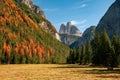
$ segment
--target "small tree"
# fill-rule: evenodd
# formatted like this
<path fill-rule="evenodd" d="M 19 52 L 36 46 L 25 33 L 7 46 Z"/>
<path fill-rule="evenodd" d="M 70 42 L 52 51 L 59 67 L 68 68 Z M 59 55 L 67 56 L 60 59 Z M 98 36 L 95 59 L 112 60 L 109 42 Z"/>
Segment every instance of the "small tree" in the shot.
<path fill-rule="evenodd" d="M 80 64 L 84 64 L 85 62 L 85 46 L 83 44 L 82 46 L 80 58 Z"/>
<path fill-rule="evenodd" d="M 106 31 L 107 30 L 104 30 L 101 36 L 101 48 L 102 52 L 101 50 L 102 54 L 102 58 L 101 56 L 102 63 L 103 65 L 108 67 L 108 69 L 112 69 L 113 68 L 113 64 L 110 62 L 114 62 L 112 60 L 114 59 L 112 59 L 114 56 L 114 49 L 112 48 L 110 40 L 108 35 Z"/>
<path fill-rule="evenodd" d="M 78 48 L 76 50 L 76 58 L 75 56 L 76 60 L 76 63 L 79 63 L 80 62 L 80 58 L 81 50 L 79 45 Z"/>
<path fill-rule="evenodd" d="M 76 49 L 71 49 L 70 52 L 68 59 L 67 57 L 67 62 L 71 64 L 75 64 L 77 60 L 76 57 Z"/>
<path fill-rule="evenodd" d="M 92 52 L 90 41 L 87 41 L 86 45 L 85 58 L 85 62 L 83 63 L 87 64 L 91 62 Z"/>
<path fill-rule="evenodd" d="M 93 41 L 93 53 L 92 57 L 93 55 L 92 59 L 92 63 L 96 65 L 100 65 L 102 63 L 101 58 L 102 56 L 100 50 L 101 52 L 100 48 L 101 44 L 100 35 L 101 34 L 97 33 L 96 34 Z"/>
<path fill-rule="evenodd" d="M 25 55 L 20 55 L 20 64 L 25 64 L 26 63 L 26 59 Z"/>
<path fill-rule="evenodd" d="M 115 62 L 114 66 L 118 66 L 119 65 L 119 61 L 120 49 L 120 39 L 118 35 L 119 34 L 115 34 L 113 37 L 112 42 L 113 48 L 114 46 L 115 53 L 115 57 L 114 62 Z"/>

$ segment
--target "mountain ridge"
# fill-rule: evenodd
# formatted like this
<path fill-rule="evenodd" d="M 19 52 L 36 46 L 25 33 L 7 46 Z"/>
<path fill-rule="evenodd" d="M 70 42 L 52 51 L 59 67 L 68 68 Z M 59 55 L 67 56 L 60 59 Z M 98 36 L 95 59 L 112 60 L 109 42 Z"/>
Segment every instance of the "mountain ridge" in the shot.
<path fill-rule="evenodd" d="M 110 37 L 111 39 L 112 37 L 115 33 L 118 33 L 119 37 L 120 35 L 120 0 L 116 0 L 109 8 L 105 14 L 101 19 L 98 25 L 97 24 L 96 32 L 102 32 L 104 28 L 105 29 L 106 29 L 108 33 L 108 34 Z"/>

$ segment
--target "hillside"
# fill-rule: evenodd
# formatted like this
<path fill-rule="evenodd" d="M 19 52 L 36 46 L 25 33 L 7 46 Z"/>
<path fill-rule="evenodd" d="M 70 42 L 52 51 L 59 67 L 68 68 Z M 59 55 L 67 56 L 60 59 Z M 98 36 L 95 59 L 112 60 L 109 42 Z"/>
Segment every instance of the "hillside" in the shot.
<path fill-rule="evenodd" d="M 105 14 L 101 19 L 98 25 L 97 24 L 96 32 L 102 32 L 104 28 L 105 29 L 106 29 L 108 33 L 108 34 L 110 37 L 111 39 L 116 32 L 120 37 L 120 0 L 116 0 L 109 8 Z"/>
<path fill-rule="evenodd" d="M 96 26 L 92 26 L 88 28 L 84 31 L 84 32 L 82 36 L 83 37 L 81 37 L 69 46 L 72 48 L 77 47 L 82 45 L 85 44 L 86 44 L 87 40 L 92 41 L 94 38 L 95 34 Z"/>
<path fill-rule="evenodd" d="M 33 20 L 39 24 L 45 31 L 51 33 L 54 37 L 56 32 L 57 34 L 57 32 L 55 28 L 50 22 L 50 21 L 47 20 L 43 11 L 30 0 L 15 0 L 16 4 L 23 9 L 26 14 Z"/>
<path fill-rule="evenodd" d="M 66 58 L 69 52 L 69 48 L 61 43 L 52 36 L 51 33 L 45 31 L 39 23 L 40 22 L 45 21 L 47 20 L 46 19 L 39 15 L 39 16 L 29 8 L 29 7 L 22 3 L 17 2 L 17 0 L 1 0 L 0 3 L 0 62 L 3 63 L 45 63 L 64 63 L 66 62 Z M 48 22 L 46 22 L 47 24 L 48 25 L 52 25 Z"/>

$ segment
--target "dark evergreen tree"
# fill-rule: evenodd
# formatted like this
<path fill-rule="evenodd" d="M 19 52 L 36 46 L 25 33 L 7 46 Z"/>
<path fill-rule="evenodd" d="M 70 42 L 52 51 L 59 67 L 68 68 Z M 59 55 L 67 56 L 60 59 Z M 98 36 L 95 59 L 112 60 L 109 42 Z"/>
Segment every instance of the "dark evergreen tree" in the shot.
<path fill-rule="evenodd" d="M 20 62 L 20 54 L 13 53 L 12 64 L 19 64 Z"/>
<path fill-rule="evenodd" d="M 75 64 L 77 62 L 76 55 L 76 49 L 72 49 L 71 48 L 70 53 L 67 59 L 67 62 L 71 64 Z"/>
<path fill-rule="evenodd" d="M 85 60 L 84 64 L 87 64 L 91 62 L 92 52 L 90 41 L 88 40 L 86 44 L 86 48 L 85 55 L 84 60 L 85 58 L 84 62 Z"/>
<path fill-rule="evenodd" d="M 38 53 L 36 54 L 37 58 L 37 64 L 40 64 L 40 57 Z"/>
<path fill-rule="evenodd" d="M 31 63 L 31 57 L 26 53 L 24 54 L 26 58 L 26 63 L 29 64 Z"/>
<path fill-rule="evenodd" d="M 85 46 L 83 44 L 82 46 L 80 58 L 81 58 L 80 61 L 81 59 L 80 64 L 84 64 L 85 62 Z"/>
<path fill-rule="evenodd" d="M 2 49 L 0 49 L 0 64 L 1 64 L 3 60 L 3 56 L 4 57 L 2 53 Z"/>
<path fill-rule="evenodd" d="M 103 65 L 107 67 L 109 68 L 107 69 L 113 69 L 115 63 L 114 62 L 115 54 L 114 49 L 111 44 L 111 42 L 107 33 L 106 30 L 104 30 L 100 37 L 100 45 L 97 46 L 99 47 L 95 47 L 93 48 L 97 48 L 94 53 L 93 62 L 98 64 L 99 65 Z M 96 41 L 98 40 L 96 40 L 97 38 L 96 36 L 94 40 L 94 42 L 94 46 L 97 42 L 95 42 Z M 95 60 L 97 61 L 94 61 Z"/>
<path fill-rule="evenodd" d="M 72 64 L 75 64 L 77 60 L 76 57 L 76 49 L 74 47 L 72 55 L 71 54 L 72 59 L 71 57 L 72 61 Z"/>
<path fill-rule="evenodd" d="M 119 65 L 119 61 L 120 51 L 120 39 L 118 35 L 119 34 L 115 34 L 113 37 L 112 42 L 113 47 L 114 47 L 115 52 L 115 56 L 114 63 L 115 61 L 115 66 Z"/>
<path fill-rule="evenodd" d="M 25 64 L 26 63 L 26 59 L 25 55 L 20 55 L 20 64 Z"/>
<path fill-rule="evenodd" d="M 79 45 L 76 52 L 77 54 L 76 53 L 77 63 L 80 63 L 80 61 L 81 49 Z"/>
<path fill-rule="evenodd" d="M 80 46 L 78 46 L 77 50 L 76 48 L 76 53 L 74 54 L 75 56 L 75 63 L 79 63 L 81 51 L 80 48 Z"/>
<path fill-rule="evenodd" d="M 100 50 L 102 51 L 100 51 L 102 55 L 101 58 L 102 64 L 106 66 L 109 66 L 110 65 L 110 61 L 109 63 L 110 60 L 109 60 L 111 55 L 112 54 L 111 51 L 111 43 L 108 35 L 106 31 L 107 30 L 104 30 L 101 36 L 101 43 Z"/>
<path fill-rule="evenodd" d="M 92 57 L 93 55 L 92 59 L 92 63 L 96 65 L 100 65 L 102 62 L 101 57 L 102 57 L 100 48 L 101 44 L 100 34 L 98 33 L 96 33 L 96 34 L 93 41 L 93 49 L 92 47 L 93 51 L 92 49 L 93 53 Z"/>

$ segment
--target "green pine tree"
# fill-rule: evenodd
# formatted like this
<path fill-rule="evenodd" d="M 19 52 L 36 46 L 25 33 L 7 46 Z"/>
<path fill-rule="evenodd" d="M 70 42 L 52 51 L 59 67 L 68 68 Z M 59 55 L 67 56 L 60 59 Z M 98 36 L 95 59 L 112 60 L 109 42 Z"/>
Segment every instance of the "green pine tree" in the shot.
<path fill-rule="evenodd" d="M 25 55 L 20 55 L 20 64 L 25 64 L 26 63 L 26 59 Z"/>
<path fill-rule="evenodd" d="M 115 52 L 115 56 L 114 63 L 115 61 L 115 66 L 118 66 L 119 65 L 119 61 L 120 51 L 120 39 L 118 35 L 119 34 L 115 34 L 113 37 L 112 42 L 113 47 L 114 47 Z"/>
<path fill-rule="evenodd" d="M 93 53 L 92 57 L 93 55 L 92 59 L 92 63 L 96 65 L 100 65 L 102 63 L 101 58 L 102 56 L 100 50 L 101 52 L 100 48 L 101 44 L 100 34 L 98 33 L 96 33 L 96 34 L 93 41 Z"/>
<path fill-rule="evenodd" d="M 76 63 L 79 63 L 81 51 L 80 48 L 80 46 L 78 46 L 78 48 L 76 50 L 76 55 L 75 60 L 76 58 Z"/>
<path fill-rule="evenodd" d="M 78 46 L 77 51 L 77 57 L 78 55 L 77 59 L 78 57 L 77 63 L 81 64 L 80 63 L 80 62 L 81 50 L 80 46 Z"/>
<path fill-rule="evenodd" d="M 84 64 L 88 64 L 91 63 L 92 54 L 92 50 L 91 45 L 89 39 L 86 44 L 86 46 L 85 56 L 85 60 Z"/>
<path fill-rule="evenodd" d="M 107 30 L 104 30 L 101 36 L 101 43 L 100 50 L 102 51 L 100 51 L 102 55 L 101 58 L 102 64 L 106 66 L 110 65 L 109 64 L 109 57 L 111 54 L 110 50 L 111 52 L 111 43 L 108 35 L 106 31 Z"/>
<path fill-rule="evenodd" d="M 85 46 L 83 44 L 82 46 L 80 58 L 80 64 L 84 64 L 85 62 Z"/>

